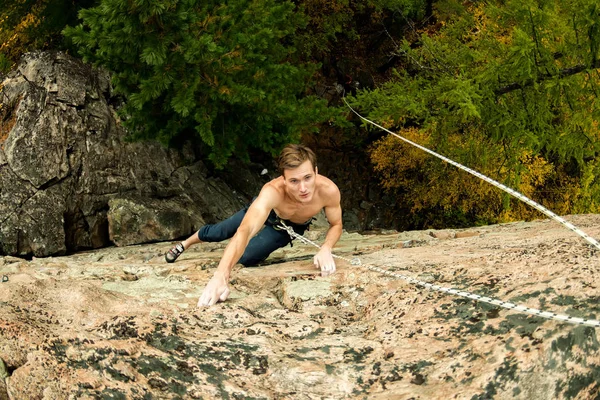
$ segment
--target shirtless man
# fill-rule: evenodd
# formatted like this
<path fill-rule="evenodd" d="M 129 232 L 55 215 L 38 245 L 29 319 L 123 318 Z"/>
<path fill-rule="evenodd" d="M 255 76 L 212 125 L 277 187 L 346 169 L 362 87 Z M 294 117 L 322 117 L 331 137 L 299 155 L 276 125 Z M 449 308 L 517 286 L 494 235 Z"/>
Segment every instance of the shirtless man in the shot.
<path fill-rule="evenodd" d="M 198 302 L 198 306 L 211 306 L 220 301 L 225 301 L 230 293 L 228 283 L 233 266 L 238 262 L 246 266 L 255 265 L 268 257 L 273 251 L 286 245 L 292 240 L 286 231 L 277 228 L 281 219 L 301 235 L 308 227 L 313 217 L 323 209 L 330 225 L 325 241 L 313 259 L 315 267 L 320 269 L 323 276 L 334 273 L 336 268 L 331 251 L 342 234 L 342 215 L 339 189 L 330 179 L 318 174 L 315 154 L 307 147 L 300 145 L 288 145 L 281 153 L 278 160 L 278 165 L 281 176 L 265 184 L 256 199 L 247 207 L 228 219 L 217 224 L 204 226 L 195 234 L 169 251 L 165 256 L 168 262 L 173 262 L 185 250 L 195 243 L 220 241 L 232 238 L 226 248 L 216 271 L 204 290 Z"/>

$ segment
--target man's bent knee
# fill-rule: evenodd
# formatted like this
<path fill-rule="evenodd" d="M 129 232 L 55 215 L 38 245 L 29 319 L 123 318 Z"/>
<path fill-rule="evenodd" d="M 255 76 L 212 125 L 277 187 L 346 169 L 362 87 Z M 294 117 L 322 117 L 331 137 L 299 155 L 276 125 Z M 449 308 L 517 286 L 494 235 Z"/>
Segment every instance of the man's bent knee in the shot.
<path fill-rule="evenodd" d="M 250 256 L 243 255 L 238 262 L 244 266 L 245 267 L 255 267 L 266 259 L 266 257 L 262 258 Z"/>

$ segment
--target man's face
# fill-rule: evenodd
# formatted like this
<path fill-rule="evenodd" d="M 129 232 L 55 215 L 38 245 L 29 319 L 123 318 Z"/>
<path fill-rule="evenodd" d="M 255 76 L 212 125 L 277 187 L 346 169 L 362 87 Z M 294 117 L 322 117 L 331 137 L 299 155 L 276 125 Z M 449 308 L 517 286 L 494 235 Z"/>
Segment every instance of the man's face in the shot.
<path fill-rule="evenodd" d="M 290 196 L 299 202 L 306 203 L 310 201 L 314 194 L 315 184 L 317 172 L 316 168 L 314 168 L 308 159 L 296 168 L 284 170 L 283 176 L 287 191 Z"/>

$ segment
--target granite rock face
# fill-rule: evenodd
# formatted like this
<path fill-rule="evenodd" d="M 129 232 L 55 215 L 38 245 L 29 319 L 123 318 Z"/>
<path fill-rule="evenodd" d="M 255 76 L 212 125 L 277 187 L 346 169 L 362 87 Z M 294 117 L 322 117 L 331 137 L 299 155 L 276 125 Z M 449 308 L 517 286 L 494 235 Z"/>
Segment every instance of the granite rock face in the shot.
<path fill-rule="evenodd" d="M 113 99 L 108 75 L 62 53 L 27 53 L 16 70 L 5 77 L 0 87 L 0 254 L 27 256 L 46 256 L 84 249 L 98 248 L 113 244 L 125 245 L 171 239 L 188 235 L 204 223 L 217 221 L 230 215 L 248 201 L 248 195 L 236 189 L 236 185 L 256 194 L 263 183 L 258 173 L 233 174 L 239 178 L 227 182 L 210 175 L 189 144 L 181 151 L 169 150 L 156 143 L 132 143 L 125 141 L 125 133 L 111 105 Z M 140 229 L 125 233 L 132 225 Z M 143 215 L 146 221 L 133 221 Z M 142 209 L 142 215 L 134 214 Z"/>
<path fill-rule="evenodd" d="M 190 248 L 172 265 L 162 259 L 171 242 L 108 248 L 61 257 L 25 259 L 0 256 L 0 303 L 0 360 L 0 399 L 126 399 L 412 399 L 596 399 L 600 394 L 600 346 L 597 328 L 560 323 L 445 294 L 408 283 L 402 276 L 575 317 L 600 318 L 599 254 L 578 237 L 553 221 L 544 220 L 451 231 L 418 231 L 365 236 L 345 232 L 336 249 L 338 271 L 333 275 L 321 278 L 311 265 L 314 248 L 298 243 L 275 252 L 262 267 L 233 269 L 230 299 L 209 308 L 195 308 L 199 295 L 214 271 L 226 243 L 203 244 Z M 592 236 L 600 237 L 600 215 L 579 215 L 566 218 Z M 326 230 L 310 230 L 312 239 L 322 242 Z M 377 266 L 397 275 L 384 275 L 368 267 Z M 357 256 L 364 266 L 350 265 Z"/>

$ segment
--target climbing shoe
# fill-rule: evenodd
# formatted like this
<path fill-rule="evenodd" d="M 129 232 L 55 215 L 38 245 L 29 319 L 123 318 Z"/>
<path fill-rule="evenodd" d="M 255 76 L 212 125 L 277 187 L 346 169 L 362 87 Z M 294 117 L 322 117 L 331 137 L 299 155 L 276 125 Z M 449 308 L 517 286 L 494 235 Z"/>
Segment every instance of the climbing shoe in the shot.
<path fill-rule="evenodd" d="M 165 258 L 168 263 L 172 263 L 183 253 L 185 249 L 183 245 L 183 243 L 179 243 L 172 248 L 165 254 Z"/>

